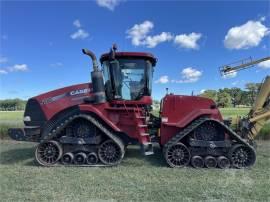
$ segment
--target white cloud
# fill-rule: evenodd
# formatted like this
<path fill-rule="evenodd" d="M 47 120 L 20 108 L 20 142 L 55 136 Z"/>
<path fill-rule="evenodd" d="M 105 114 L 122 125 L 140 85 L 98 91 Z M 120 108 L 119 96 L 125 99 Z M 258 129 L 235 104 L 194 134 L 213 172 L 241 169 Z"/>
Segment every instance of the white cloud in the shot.
<path fill-rule="evenodd" d="M 108 9 L 112 11 L 116 8 L 115 7 L 119 5 L 121 1 L 124 1 L 122 0 L 96 0 L 96 3 L 101 7 L 107 8 Z"/>
<path fill-rule="evenodd" d="M 200 78 L 202 75 L 202 71 L 200 71 L 196 69 L 191 67 L 187 67 L 181 71 L 181 79 L 179 80 L 172 79 L 171 81 L 167 75 L 161 76 L 157 81 L 156 79 L 155 83 L 159 83 L 163 84 L 171 82 L 172 83 L 190 83 L 197 82 Z"/>
<path fill-rule="evenodd" d="M 13 66 L 8 68 L 9 71 L 12 72 L 24 72 L 29 70 L 28 66 L 25 64 L 16 64 Z"/>
<path fill-rule="evenodd" d="M 144 21 L 144 22 L 140 24 L 136 24 L 131 28 L 126 31 L 127 35 L 128 35 L 127 38 L 131 38 L 131 41 L 134 46 L 139 46 L 143 45 L 149 48 L 153 48 L 157 46 L 159 44 L 167 41 L 171 41 L 173 39 L 173 35 L 171 33 L 167 32 L 163 32 L 157 35 L 150 36 L 148 35 L 150 31 L 154 28 L 154 26 L 153 22 L 149 21 Z"/>
<path fill-rule="evenodd" d="M 237 76 L 237 72 L 236 71 L 232 71 L 228 73 L 227 74 L 222 76 L 224 79 L 228 79 L 233 78 Z"/>
<path fill-rule="evenodd" d="M 63 66 L 63 63 L 59 62 L 54 63 L 50 64 L 50 66 L 55 67 L 59 67 Z"/>
<path fill-rule="evenodd" d="M 206 90 L 207 89 L 202 89 L 201 91 L 200 89 L 200 94 L 203 94 Z"/>
<path fill-rule="evenodd" d="M 230 28 L 226 36 L 225 35 L 224 43 L 225 47 L 229 49 L 247 49 L 249 48 L 258 46 L 262 40 L 269 32 L 269 28 L 268 28 L 260 22 L 264 20 L 263 19 L 262 17 L 261 21 L 249 21 L 242 25 Z"/>
<path fill-rule="evenodd" d="M 74 26 L 78 28 L 80 28 L 82 26 L 79 20 L 77 18 L 73 23 Z"/>
<path fill-rule="evenodd" d="M 7 74 L 9 73 L 5 70 L 4 69 L 0 69 L 0 75 L 3 74 L 1 75 Z"/>
<path fill-rule="evenodd" d="M 145 38 L 146 38 L 148 33 L 153 29 L 154 25 L 151 21 L 144 21 L 144 22 L 140 24 L 136 24 L 131 28 L 126 31 L 127 35 L 128 34 L 127 38 L 131 38 L 131 41 L 134 46 L 145 45 Z"/>
<path fill-rule="evenodd" d="M 202 37 L 202 33 L 195 33 L 193 32 L 189 34 L 183 34 L 175 36 L 172 33 L 168 32 L 162 32 L 159 34 L 150 36 L 149 34 L 154 27 L 154 23 L 150 21 L 147 20 L 140 24 L 136 24 L 132 27 L 126 31 L 127 37 L 131 39 L 131 41 L 132 45 L 137 46 L 145 46 L 148 48 L 153 48 L 157 46 L 159 44 L 164 42 L 168 42 L 174 40 L 174 43 L 180 46 L 181 47 L 189 49 L 199 49 L 198 40 Z"/>
<path fill-rule="evenodd" d="M 73 39 L 84 39 L 88 37 L 89 35 L 89 33 L 82 29 L 79 29 L 74 33 L 69 36 Z"/>
<path fill-rule="evenodd" d="M 201 33 L 197 33 L 193 32 L 189 34 L 184 34 L 176 35 L 174 41 L 174 43 L 178 45 L 183 48 L 190 49 L 199 49 L 198 41 L 202 36 L 202 34 Z"/>
<path fill-rule="evenodd" d="M 258 66 L 264 69 L 269 69 L 270 67 L 270 60 L 269 60 L 262 62 L 258 64 Z"/>
<path fill-rule="evenodd" d="M 171 33 L 167 32 L 162 32 L 161 34 L 153 36 L 147 36 L 145 40 L 145 43 L 148 48 L 153 48 L 155 47 L 160 43 L 172 40 L 173 39 L 173 35 Z"/>
<path fill-rule="evenodd" d="M 165 76 L 162 76 L 157 80 L 154 82 L 157 83 L 165 84 L 169 82 L 169 77 L 167 75 L 163 75 Z"/>
<path fill-rule="evenodd" d="M 5 57 L 0 56 L 0 63 L 5 63 L 9 60 Z"/>
<path fill-rule="evenodd" d="M 202 71 L 200 71 L 196 69 L 191 67 L 186 67 L 188 68 L 183 69 L 181 73 L 182 77 L 182 83 L 190 83 L 198 81 L 199 79 L 202 75 Z"/>

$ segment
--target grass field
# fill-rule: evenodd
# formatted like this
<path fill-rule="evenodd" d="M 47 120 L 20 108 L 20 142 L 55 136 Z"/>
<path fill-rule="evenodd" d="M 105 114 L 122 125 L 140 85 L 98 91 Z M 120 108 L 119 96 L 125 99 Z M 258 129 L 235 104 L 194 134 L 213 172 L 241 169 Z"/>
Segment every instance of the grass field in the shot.
<path fill-rule="evenodd" d="M 135 147 L 128 148 L 126 155 L 123 161 L 119 166 L 110 168 L 62 167 L 54 167 L 46 168 L 37 166 L 33 158 L 35 144 L 29 143 L 21 143 L 5 140 L 1 140 L 0 145 L 1 158 L 0 173 L 0 189 L 1 201 L 100 201 L 104 200 L 115 201 L 270 201 L 270 195 L 269 189 L 270 185 L 270 141 L 258 142 L 258 153 L 256 165 L 250 169 L 239 170 L 235 169 L 222 170 L 218 169 L 195 169 L 191 168 L 173 169 L 167 167 L 158 149 L 155 155 L 147 157 L 140 156 L 139 148 Z"/>
<path fill-rule="evenodd" d="M 258 148 L 257 163 L 250 169 L 241 170 L 231 169 L 227 170 L 213 169 L 195 169 L 191 168 L 173 169 L 167 167 L 158 148 L 155 148 L 155 155 L 147 157 L 140 156 L 139 148 L 135 146 L 129 147 L 123 161 L 119 166 L 111 168 L 59 167 L 46 168 L 37 166 L 34 160 L 34 154 L 35 144 L 24 142 L 18 142 L 7 140 L 0 140 L 0 191 L 1 201 L 101 201 L 105 200 L 114 201 L 224 201 L 270 201 L 270 195 L 269 191 L 270 183 L 270 141 L 258 141 Z M 21 126 L 23 113 L 21 112 L 0 112 L 0 128 L 4 125 L 10 127 Z M 249 109 L 220 109 L 225 117 L 246 114 Z"/>

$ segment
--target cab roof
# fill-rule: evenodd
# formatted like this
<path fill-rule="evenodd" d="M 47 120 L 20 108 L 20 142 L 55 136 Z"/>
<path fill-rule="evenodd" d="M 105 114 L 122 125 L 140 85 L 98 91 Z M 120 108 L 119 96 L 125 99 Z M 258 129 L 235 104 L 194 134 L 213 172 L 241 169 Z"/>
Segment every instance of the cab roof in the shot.
<path fill-rule="evenodd" d="M 131 59 L 137 58 L 146 59 L 150 60 L 153 66 L 155 66 L 155 65 L 157 61 L 157 60 L 154 56 L 153 54 L 144 52 L 116 52 L 115 55 L 116 58 L 133 58 Z M 104 53 L 106 54 L 101 55 L 100 60 L 101 64 L 104 61 L 109 59 L 109 53 Z"/>

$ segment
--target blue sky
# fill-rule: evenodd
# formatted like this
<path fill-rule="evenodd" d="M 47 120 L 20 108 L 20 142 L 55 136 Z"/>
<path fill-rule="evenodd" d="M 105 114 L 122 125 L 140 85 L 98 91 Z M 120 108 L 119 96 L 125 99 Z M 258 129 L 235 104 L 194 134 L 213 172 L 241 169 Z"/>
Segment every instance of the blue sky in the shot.
<path fill-rule="evenodd" d="M 136 1 L 99 0 L 95 1 L 1 1 L 0 54 L 0 99 L 17 97 L 25 99 L 43 92 L 70 85 L 89 81 L 91 66 L 88 58 L 81 54 L 81 48 L 87 48 L 92 50 L 99 56 L 103 53 L 108 51 L 112 43 L 117 43 L 120 51 L 144 51 L 152 53 L 159 59 L 154 73 L 153 98 L 160 99 L 165 93 L 165 88 L 168 87 L 170 92 L 177 94 L 191 94 L 192 90 L 196 94 L 205 89 L 216 89 L 226 87 L 243 87 L 246 82 L 260 82 L 265 76 L 270 74 L 270 63 L 265 63 L 241 72 L 231 78 L 222 78 L 217 70 L 219 66 L 251 56 L 255 59 L 269 55 L 270 45 L 270 14 L 269 1 L 241 1 L 237 2 L 191 1 Z"/>

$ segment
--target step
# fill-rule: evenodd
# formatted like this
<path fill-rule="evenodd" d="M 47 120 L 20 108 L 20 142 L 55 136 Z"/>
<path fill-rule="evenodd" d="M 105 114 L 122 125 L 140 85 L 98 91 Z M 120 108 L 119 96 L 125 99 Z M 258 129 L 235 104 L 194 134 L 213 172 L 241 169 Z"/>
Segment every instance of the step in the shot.
<path fill-rule="evenodd" d="M 149 136 L 151 134 L 147 133 L 140 133 L 140 136 Z"/>
<path fill-rule="evenodd" d="M 141 150 L 143 154 L 147 156 L 150 155 L 154 154 L 153 150 L 153 146 L 151 142 L 148 142 L 141 144 Z"/>
<path fill-rule="evenodd" d="M 141 119 L 145 119 L 147 117 L 143 116 L 136 116 L 136 118 Z"/>

